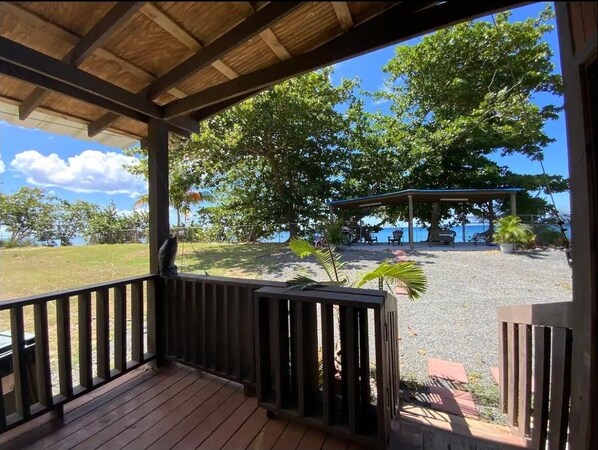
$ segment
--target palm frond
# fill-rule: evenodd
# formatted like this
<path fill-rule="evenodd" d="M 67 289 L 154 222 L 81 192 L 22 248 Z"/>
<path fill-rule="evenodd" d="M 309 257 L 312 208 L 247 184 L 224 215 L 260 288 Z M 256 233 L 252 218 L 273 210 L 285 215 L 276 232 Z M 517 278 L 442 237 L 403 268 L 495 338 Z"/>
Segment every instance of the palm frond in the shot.
<path fill-rule="evenodd" d="M 132 207 L 134 209 L 141 208 L 148 204 L 149 202 L 149 194 L 144 194 L 136 200 Z"/>
<path fill-rule="evenodd" d="M 403 261 L 394 263 L 386 261 L 380 264 L 377 268 L 363 275 L 360 280 L 356 283 L 356 287 L 361 287 L 367 282 L 381 278 L 398 282 L 404 286 L 410 299 L 417 299 L 427 290 L 427 280 L 422 268 L 416 265 L 415 261 Z"/>
<path fill-rule="evenodd" d="M 347 278 L 341 271 L 344 265 L 340 258 L 340 256 L 334 252 L 334 248 L 320 249 L 315 248 L 312 244 L 302 239 L 292 238 L 289 244 L 290 248 L 298 257 L 303 258 L 310 256 L 314 256 L 326 273 L 330 281 L 343 285 L 347 283 Z"/>

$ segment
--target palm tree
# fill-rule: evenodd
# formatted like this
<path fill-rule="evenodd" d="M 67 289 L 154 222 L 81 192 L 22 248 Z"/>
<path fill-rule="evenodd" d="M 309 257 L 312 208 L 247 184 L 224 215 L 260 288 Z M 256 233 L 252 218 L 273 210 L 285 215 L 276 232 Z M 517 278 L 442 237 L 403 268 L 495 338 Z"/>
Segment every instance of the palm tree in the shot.
<path fill-rule="evenodd" d="M 175 209 L 177 214 L 177 227 L 181 227 L 181 214 L 183 214 L 186 220 L 191 212 L 191 206 L 202 202 L 203 201 L 213 201 L 213 196 L 208 192 L 203 192 L 190 189 L 184 191 L 172 190 L 170 192 L 169 204 Z M 133 209 L 141 208 L 149 203 L 149 194 L 144 194 L 136 200 L 133 205 Z"/>

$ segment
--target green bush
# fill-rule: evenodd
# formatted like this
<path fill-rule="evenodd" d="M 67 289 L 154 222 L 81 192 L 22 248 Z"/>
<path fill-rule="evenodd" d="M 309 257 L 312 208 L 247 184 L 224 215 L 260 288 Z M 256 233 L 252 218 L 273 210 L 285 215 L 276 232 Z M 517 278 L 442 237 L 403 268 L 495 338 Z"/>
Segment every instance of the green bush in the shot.
<path fill-rule="evenodd" d="M 336 221 L 331 221 L 324 224 L 325 231 L 327 240 L 330 244 L 335 245 L 339 245 L 343 243 L 343 238 L 342 229 L 343 223 L 341 219 Z"/>
<path fill-rule="evenodd" d="M 556 230 L 549 226 L 543 225 L 539 225 L 534 227 L 534 232 L 536 236 L 535 243 L 539 246 L 547 246 L 551 245 L 556 246 L 562 246 L 564 245 L 562 236 L 560 232 Z"/>

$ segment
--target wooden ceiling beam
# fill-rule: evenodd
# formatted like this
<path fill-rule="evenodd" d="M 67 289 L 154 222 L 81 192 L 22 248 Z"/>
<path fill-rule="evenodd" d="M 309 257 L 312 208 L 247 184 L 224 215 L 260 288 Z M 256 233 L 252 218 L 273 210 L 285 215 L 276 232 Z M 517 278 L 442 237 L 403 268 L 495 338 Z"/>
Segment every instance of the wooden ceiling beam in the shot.
<path fill-rule="evenodd" d="M 259 34 L 262 39 L 276 55 L 281 60 L 286 60 L 292 57 L 284 45 L 280 41 L 270 27 L 265 29 L 265 30 L 259 33 Z M 254 14 L 256 10 L 250 2 L 231 2 L 235 9 L 246 18 Z"/>
<path fill-rule="evenodd" d="M 0 13 L 8 14 L 20 20 L 61 40 L 74 46 L 80 41 L 81 37 L 72 32 L 55 25 L 33 12 L 17 4 L 6 2 L 0 2 Z M 95 55 L 108 61 L 116 63 L 123 69 L 137 77 L 140 81 L 148 83 L 156 79 L 155 75 L 99 46 L 95 51 Z M 172 88 L 168 92 L 177 98 L 182 98 L 188 94 L 177 88 Z M 21 108 L 25 114 L 21 115 L 21 121 L 31 113 L 26 111 L 31 107 L 24 105 Z M 30 102 L 36 101 L 32 97 Z"/>
<path fill-rule="evenodd" d="M 353 28 L 354 24 L 350 11 L 346 2 L 331 2 L 333 8 L 336 15 L 341 28 L 345 32 L 349 30 L 349 29 Z"/>
<path fill-rule="evenodd" d="M 128 21 L 142 6 L 144 2 L 122 2 L 115 5 L 106 15 L 102 17 L 82 39 L 78 41 L 72 49 L 63 57 L 62 61 L 78 66 L 98 48 L 102 45 L 109 36 L 117 29 Z M 26 98 L 23 101 L 19 107 L 19 118 L 24 121 L 46 98 L 51 92 L 38 87 Z"/>
<path fill-rule="evenodd" d="M 150 84 L 148 91 L 148 98 L 153 99 L 179 83 L 212 63 L 249 40 L 271 25 L 300 7 L 301 2 L 272 2 L 218 38 L 203 49 Z"/>
<path fill-rule="evenodd" d="M 192 117 L 199 122 L 207 119 L 220 112 L 241 102 L 246 99 L 255 95 L 262 91 L 264 89 L 258 89 L 223 101 L 223 102 L 211 105 L 197 111 L 190 117 Z"/>
<path fill-rule="evenodd" d="M 95 105 L 121 115 L 146 122 L 151 118 L 162 119 L 162 108 L 145 98 L 114 85 L 102 79 L 75 67 L 6 38 L 0 36 L 0 73 L 32 83 L 39 87 L 58 92 Z M 190 118 L 184 116 L 182 120 L 170 121 L 171 125 L 186 132 L 198 132 L 197 122 Z"/>
<path fill-rule="evenodd" d="M 169 118 L 194 112 L 248 92 L 259 90 L 293 77 L 397 43 L 465 20 L 469 20 L 486 15 L 493 11 L 504 10 L 522 2 L 516 1 L 499 1 L 494 0 L 482 2 L 472 1 L 446 2 L 429 7 L 433 2 L 402 2 L 369 20 L 351 29 L 344 34 L 311 51 L 274 65 L 242 76 L 236 79 L 204 90 L 164 106 L 164 117 Z"/>
<path fill-rule="evenodd" d="M 204 45 L 172 19 L 156 6 L 151 3 L 146 3 L 141 9 L 141 13 L 143 14 L 167 32 L 172 36 L 191 50 L 196 53 L 203 49 Z M 236 78 L 240 75 L 233 69 L 221 60 L 216 60 L 211 65 L 217 70 L 230 79 Z"/>

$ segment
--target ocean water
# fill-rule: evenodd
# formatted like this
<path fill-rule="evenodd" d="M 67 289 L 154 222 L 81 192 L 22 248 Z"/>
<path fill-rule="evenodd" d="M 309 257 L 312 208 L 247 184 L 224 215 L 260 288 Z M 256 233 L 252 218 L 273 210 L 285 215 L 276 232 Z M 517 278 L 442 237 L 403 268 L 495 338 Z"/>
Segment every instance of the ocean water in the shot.
<path fill-rule="evenodd" d="M 488 224 L 468 224 L 464 227 L 460 226 L 450 228 L 456 232 L 455 242 L 470 242 L 474 234 L 488 230 Z M 394 230 L 403 230 L 403 237 L 402 242 L 409 242 L 408 232 L 408 227 L 387 227 L 376 233 L 372 233 L 372 237 L 377 237 L 379 243 L 387 243 Z M 413 227 L 414 242 L 419 242 L 427 240 L 428 233 L 427 229 L 419 227 Z M 289 236 L 289 232 L 282 232 L 261 240 L 261 242 L 273 243 L 274 242 L 285 242 Z M 566 234 L 569 239 L 571 238 L 570 223 L 563 226 L 567 229 Z M 558 230 L 558 226 L 550 226 L 556 230 Z"/>

